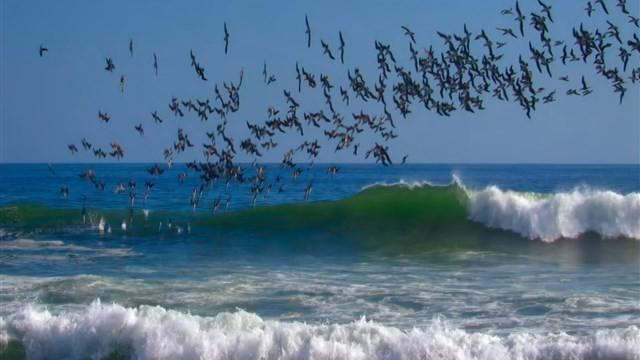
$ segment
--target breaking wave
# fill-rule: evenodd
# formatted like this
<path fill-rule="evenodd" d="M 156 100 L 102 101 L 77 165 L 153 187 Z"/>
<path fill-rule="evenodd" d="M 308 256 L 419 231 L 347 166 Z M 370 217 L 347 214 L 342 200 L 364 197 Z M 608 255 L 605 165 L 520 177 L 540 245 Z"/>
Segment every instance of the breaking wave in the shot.
<path fill-rule="evenodd" d="M 594 233 L 603 238 L 617 238 L 640 239 L 640 192 L 621 194 L 613 191 L 579 188 L 571 191 L 546 194 L 518 192 L 491 186 L 479 190 L 469 189 L 455 177 L 453 184 L 438 186 L 426 182 L 385 184 L 374 184 L 364 188 L 355 195 L 341 200 L 309 203 L 298 203 L 251 208 L 214 215 L 210 213 L 188 214 L 188 224 L 176 229 L 211 229 L 220 230 L 235 229 L 284 232 L 288 230 L 315 231 L 378 233 L 408 232 L 431 235 L 436 232 L 446 237 L 447 230 L 453 235 L 460 235 L 460 229 L 476 232 L 489 229 L 505 230 L 530 239 L 538 239 L 548 242 L 563 238 L 577 238 L 586 233 Z M 18 204 L 0 209 L 0 225 L 17 225 L 26 228 L 55 228 L 79 220 L 78 212 L 70 209 L 54 209 L 36 205 Z M 104 224 L 113 224 L 114 235 L 121 231 L 158 234 L 160 222 L 168 218 L 179 219 L 180 215 L 157 211 L 144 215 L 138 214 L 131 218 L 134 225 L 120 230 L 122 219 L 131 215 L 111 210 L 98 215 L 89 216 L 94 229 L 103 230 Z"/>
<path fill-rule="evenodd" d="M 403 359 L 537 359 L 560 358 L 583 359 L 637 359 L 640 346 L 640 330 L 635 326 L 617 330 L 600 330 L 588 335 L 576 336 L 563 333 L 537 334 L 523 332 L 503 336 L 469 332 L 452 326 L 442 319 L 434 319 L 430 326 L 405 330 L 380 324 L 363 318 L 346 324 L 312 324 L 265 320 L 255 314 L 239 310 L 232 313 L 221 313 L 213 317 L 203 317 L 157 307 L 145 306 L 129 308 L 116 304 L 103 304 L 98 300 L 85 308 L 75 312 L 66 312 L 55 315 L 44 309 L 30 305 L 4 319 L 0 318 L 0 345 L 5 357 L 10 358 L 14 353 L 34 359 L 55 358 L 79 359 L 90 358 L 183 359 Z"/>

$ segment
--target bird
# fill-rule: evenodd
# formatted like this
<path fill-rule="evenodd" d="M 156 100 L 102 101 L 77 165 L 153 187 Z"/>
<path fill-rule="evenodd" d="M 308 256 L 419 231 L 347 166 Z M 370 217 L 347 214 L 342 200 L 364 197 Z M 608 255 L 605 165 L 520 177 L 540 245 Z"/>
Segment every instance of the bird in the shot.
<path fill-rule="evenodd" d="M 331 60 L 335 60 L 335 58 L 332 53 L 328 45 L 328 44 L 321 40 L 321 45 L 323 49 L 323 54 L 329 55 L 328 56 Z"/>
<path fill-rule="evenodd" d="M 109 122 L 111 118 L 110 117 L 106 112 L 104 113 L 100 111 L 99 110 L 98 116 L 100 121 L 105 122 L 103 123 L 107 123 Z"/>
<path fill-rule="evenodd" d="M 516 2 L 516 21 L 518 21 L 519 25 L 519 29 L 522 37 L 523 35 L 524 37 L 524 23 L 525 17 L 523 16 L 519 6 L 519 2 L 517 0 Z"/>
<path fill-rule="evenodd" d="M 120 88 L 122 93 L 124 92 L 125 84 L 125 79 L 124 75 L 121 75 L 120 80 Z"/>
<path fill-rule="evenodd" d="M 226 55 L 228 52 L 229 38 L 229 34 L 226 22 L 224 22 L 224 40 L 225 46 L 224 51 Z"/>
<path fill-rule="evenodd" d="M 311 46 L 311 29 L 309 23 L 307 14 L 305 14 L 305 24 L 306 28 L 305 32 L 307 36 L 307 47 L 310 48 Z"/>
<path fill-rule="evenodd" d="M 400 27 L 404 30 L 404 34 L 409 37 L 410 41 L 414 44 L 416 43 L 415 37 L 415 33 L 411 31 L 408 27 L 404 26 L 402 26 Z"/>
<path fill-rule="evenodd" d="M 114 72 L 112 71 L 115 70 L 115 66 L 111 57 L 108 57 L 105 59 L 106 63 L 105 70 L 110 72 Z"/>
<path fill-rule="evenodd" d="M 159 176 L 163 174 L 164 172 L 164 170 L 157 165 L 159 164 L 154 164 L 154 166 L 153 166 L 146 171 L 151 175 L 155 176 Z"/>
<path fill-rule="evenodd" d="M 622 13 L 628 15 L 629 15 L 629 12 L 627 8 L 626 7 L 626 0 L 618 0 L 618 3 L 615 5 L 618 7 L 620 7 Z"/>
<path fill-rule="evenodd" d="M 69 143 L 68 148 L 72 154 L 77 153 L 78 151 L 78 150 L 75 144 L 70 144 Z"/>
<path fill-rule="evenodd" d="M 144 134 L 144 130 L 142 125 L 141 123 L 139 124 L 134 126 L 135 130 L 141 135 L 139 136 L 143 136 Z"/>
<path fill-rule="evenodd" d="M 133 39 L 130 39 L 129 44 L 129 49 L 130 57 L 133 58 L 134 47 L 133 43 Z"/>
<path fill-rule="evenodd" d="M 156 78 L 158 75 L 158 67 L 157 56 L 155 52 L 153 54 L 153 58 L 154 60 L 153 65 L 155 72 Z"/>
<path fill-rule="evenodd" d="M 591 17 L 592 13 L 596 10 L 595 9 L 590 1 L 587 2 L 587 8 L 586 6 L 585 10 L 587 13 L 588 17 Z"/>
<path fill-rule="evenodd" d="M 339 36 L 340 44 L 339 48 L 340 52 L 340 59 L 342 64 L 344 64 L 344 50 L 345 44 L 342 33 L 343 32 L 339 31 Z"/>
<path fill-rule="evenodd" d="M 545 13 L 545 14 L 550 21 L 550 22 L 554 22 L 553 21 L 551 14 L 551 6 L 546 4 L 540 0 L 538 0 L 538 4 L 542 7 L 542 12 Z"/>
<path fill-rule="evenodd" d="M 549 103 L 555 101 L 554 96 L 556 91 L 555 90 L 553 91 L 547 95 L 543 97 L 543 102 L 545 103 Z"/>
<path fill-rule="evenodd" d="M 605 3 L 604 0 L 597 0 L 593 1 L 597 4 L 601 4 L 600 5 L 605 13 L 606 14 L 608 15 L 609 13 Z"/>
<path fill-rule="evenodd" d="M 47 52 L 48 52 L 48 48 L 44 47 L 41 43 L 39 49 L 39 56 L 42 57 L 43 57 L 44 53 Z"/>
<path fill-rule="evenodd" d="M 151 113 L 153 119 L 155 123 L 161 123 L 163 122 L 161 118 L 159 116 L 157 111 L 155 111 Z"/>
<path fill-rule="evenodd" d="M 516 36 L 511 28 L 501 28 L 497 27 L 499 28 L 495 28 L 503 33 L 501 34 L 505 36 L 507 35 L 512 36 L 512 37 L 517 39 L 517 36 Z"/>

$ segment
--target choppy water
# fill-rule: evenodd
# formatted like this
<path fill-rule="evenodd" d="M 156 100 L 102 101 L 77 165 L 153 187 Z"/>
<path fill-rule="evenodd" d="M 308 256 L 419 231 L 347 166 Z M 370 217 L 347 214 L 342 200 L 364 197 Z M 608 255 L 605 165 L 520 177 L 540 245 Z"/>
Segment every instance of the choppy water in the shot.
<path fill-rule="evenodd" d="M 640 170 L 639 166 L 412 165 L 388 168 L 345 164 L 333 178 L 319 165 L 305 171 L 296 182 L 276 166 L 266 168 L 271 183 L 277 174 L 287 180 L 282 194 L 274 182 L 271 193 L 252 206 L 248 187 L 216 185 L 207 191 L 195 212 L 189 205 L 190 190 L 199 182 L 193 172 L 181 186 L 175 168 L 157 181 L 146 202 L 141 199 L 149 165 L 56 165 L 51 173 L 45 165 L 0 165 L 0 347 L 7 358 L 85 358 L 89 357 L 188 358 L 640 358 Z M 116 183 L 136 180 L 136 202 L 130 211 L 128 193 L 114 194 Z M 107 185 L 102 193 L 77 176 L 91 167 Z M 214 213 L 210 205 L 220 195 L 231 202 Z M 309 200 L 303 202 L 303 190 L 312 178 L 314 187 Z M 57 192 L 61 185 L 70 187 L 67 200 Z"/>

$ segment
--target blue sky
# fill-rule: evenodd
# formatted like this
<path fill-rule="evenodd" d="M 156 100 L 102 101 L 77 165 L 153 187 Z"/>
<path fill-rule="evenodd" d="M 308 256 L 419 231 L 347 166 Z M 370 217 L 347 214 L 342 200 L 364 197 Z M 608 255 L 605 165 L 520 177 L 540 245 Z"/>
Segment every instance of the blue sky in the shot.
<path fill-rule="evenodd" d="M 241 110 L 230 117 L 231 135 L 239 142 L 246 134 L 245 122 L 263 122 L 269 105 L 284 107 L 282 89 L 296 89 L 295 62 L 314 72 L 319 81 L 319 72 L 328 73 L 335 85 L 347 85 L 346 70 L 358 66 L 372 86 L 377 77 L 374 40 L 390 43 L 398 60 L 408 65 L 408 42 L 399 26 L 406 25 L 417 33 L 418 48 L 444 49 L 436 30 L 461 33 L 464 22 L 474 34 L 485 28 L 496 42 L 505 40 L 495 27 L 516 27 L 512 16 L 501 16 L 498 10 L 513 6 L 513 1 L 404 1 L 401 6 L 389 1 L 137 1 L 115 0 L 110 2 L 5 0 L 1 2 L 0 162 L 90 162 L 96 159 L 89 153 L 70 154 L 66 144 L 74 143 L 79 147 L 83 137 L 106 150 L 110 141 L 120 141 L 126 152 L 125 162 L 162 161 L 162 150 L 175 139 L 177 128 L 183 128 L 198 145 L 204 141 L 204 133 L 216 127 L 215 117 L 202 124 L 195 115 L 174 119 L 167 106 L 172 96 L 200 98 L 213 97 L 213 84 L 237 80 L 241 67 L 245 72 L 245 82 L 241 91 Z M 594 72 L 593 66 L 574 63 L 567 67 L 558 64 L 553 65 L 554 76 L 569 75 L 573 82 L 568 85 L 557 80 L 539 82 L 549 90 L 557 89 L 557 102 L 539 107 L 530 121 L 518 105 L 485 99 L 486 110 L 474 114 L 458 111 L 450 119 L 416 109 L 405 121 L 396 115 L 399 137 L 390 144 L 395 161 L 408 153 L 410 162 L 525 163 L 640 163 L 640 118 L 638 86 L 627 82 L 628 91 L 621 106 L 609 83 Z M 609 0 L 609 18 L 601 11 L 587 19 L 582 1 L 549 1 L 553 8 L 555 22 L 549 29 L 553 38 L 571 41 L 571 27 L 583 22 L 588 29 L 605 28 L 607 18 L 618 24 L 625 40 L 637 31 Z M 345 66 L 323 57 L 319 39 L 325 39 L 337 53 L 339 29 L 346 39 Z M 267 155 L 265 161 L 279 161 L 287 145 L 292 146 L 321 136 L 311 131 L 303 140 L 292 133 L 277 140 L 281 146 Z M 332 145 L 322 138 L 323 150 L 318 161 L 333 162 L 353 162 L 370 161 L 347 152 L 334 154 Z M 295 94 L 305 111 L 316 111 L 324 106 L 321 90 L 304 88 L 301 94 Z M 578 87 L 582 73 L 595 91 L 590 97 L 569 97 L 563 94 L 570 87 Z M 513 62 L 520 52 L 530 57 L 524 40 L 508 41 L 504 63 Z M 199 81 L 190 65 L 188 50 L 192 49 L 205 69 L 209 82 Z M 275 84 L 266 87 L 261 75 L 263 61 L 278 78 Z M 307 50 L 303 15 L 309 15 L 313 31 L 312 48 Z M 229 54 L 224 56 L 223 24 L 226 20 L 231 33 Z M 344 115 L 374 108 L 369 105 L 355 104 L 350 108 L 339 106 Z M 200 158 L 199 146 L 175 159 L 184 162 Z M 113 57 L 116 69 L 115 73 L 104 72 L 104 57 Z M 109 125 L 98 122 L 97 111 L 106 111 L 113 117 Z M 539 11 L 536 1 L 521 1 L 524 12 Z M 157 109 L 166 123 L 153 125 L 150 112 Z M 159 77 L 154 77 L 152 52 L 159 56 Z M 43 59 L 37 55 L 40 42 L 51 50 Z M 123 95 L 119 88 L 119 75 L 124 74 L 128 85 Z M 142 122 L 146 134 L 141 138 L 132 127 Z M 128 57 L 129 38 L 134 38 L 134 58 Z M 637 2 L 627 4 L 632 14 L 639 15 Z M 639 57 L 636 51 L 628 67 L 638 67 Z M 362 149 L 374 138 L 363 134 Z M 334 102 L 341 103 L 336 86 Z M 251 157 L 241 156 L 239 160 L 251 161 Z"/>

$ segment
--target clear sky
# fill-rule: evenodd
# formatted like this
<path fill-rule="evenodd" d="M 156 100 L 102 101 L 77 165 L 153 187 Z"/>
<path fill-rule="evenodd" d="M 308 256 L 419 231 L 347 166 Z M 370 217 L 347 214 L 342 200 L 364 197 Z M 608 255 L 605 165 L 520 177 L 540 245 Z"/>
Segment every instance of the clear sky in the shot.
<path fill-rule="evenodd" d="M 398 60 L 409 66 L 408 41 L 399 26 L 406 25 L 417 33 L 418 48 L 444 49 L 436 30 L 461 33 L 464 22 L 475 35 L 484 27 L 495 41 L 507 41 L 504 63 L 513 62 L 521 52 L 529 59 L 526 41 L 503 38 L 495 27 L 516 27 L 513 16 L 500 16 L 500 9 L 515 6 L 513 1 L 412 0 L 406 1 L 182 1 L 65 1 L 1 0 L 0 68 L 0 162 L 96 162 L 91 153 L 70 154 L 66 144 L 74 143 L 79 147 L 83 137 L 106 150 L 110 141 L 119 141 L 126 150 L 125 162 L 162 161 L 162 150 L 175 139 L 177 128 L 184 128 L 198 146 L 175 160 L 184 162 L 200 158 L 200 144 L 218 121 L 213 117 L 204 124 L 192 113 L 184 118 L 174 118 L 167 106 L 171 98 L 213 98 L 213 84 L 237 80 L 240 68 L 244 68 L 246 78 L 241 91 L 241 110 L 230 117 L 231 134 L 239 142 L 246 132 L 245 122 L 264 122 L 268 105 L 284 108 L 282 89 L 296 89 L 295 62 L 314 72 L 319 81 L 319 72 L 330 74 L 333 84 L 347 86 L 346 69 L 359 66 L 372 88 L 377 76 L 374 40 L 390 43 Z M 640 163 L 639 87 L 627 81 L 628 91 L 621 106 L 609 83 L 596 74 L 593 66 L 574 63 L 566 68 L 557 61 L 552 67 L 555 76 L 570 75 L 571 85 L 557 80 L 541 82 L 548 90 L 557 89 L 557 102 L 539 106 L 530 121 L 517 104 L 494 101 L 487 95 L 484 111 L 473 114 L 458 110 L 450 119 L 414 107 L 414 112 L 405 120 L 396 115 L 400 137 L 390 144 L 395 161 L 409 153 L 409 162 L 528 163 Z M 619 25 L 625 43 L 637 30 L 610 0 L 610 17 L 599 10 L 589 19 L 584 10 L 586 1 L 548 1 L 553 7 L 555 21 L 550 28 L 551 37 L 572 42 L 571 28 L 583 22 L 587 28 L 605 31 L 607 18 Z M 339 29 L 346 39 L 345 65 L 330 61 L 321 53 L 320 38 L 328 42 L 337 54 Z M 350 151 L 334 154 L 332 145 L 322 138 L 323 150 L 318 161 L 333 162 L 365 162 L 363 156 L 354 158 Z M 306 111 L 316 111 L 324 106 L 320 87 L 294 94 Z M 278 139 L 282 149 L 271 152 L 264 160 L 279 161 L 285 145 L 294 145 L 321 135 L 312 132 L 303 139 L 292 134 Z M 590 97 L 570 97 L 563 94 L 570 87 L 578 87 L 582 73 L 595 91 Z M 209 82 L 199 80 L 190 65 L 188 50 L 192 49 L 205 69 Z M 303 15 L 309 15 L 313 33 L 313 48 L 307 49 Z M 278 81 L 266 87 L 261 73 L 264 60 Z M 226 20 L 231 34 L 229 54 L 224 55 L 223 24 Z M 339 106 L 344 115 L 375 108 L 357 103 L 350 108 Z M 521 1 L 525 14 L 541 10 L 535 1 Z M 112 57 L 117 68 L 112 74 L 104 70 L 106 56 Z M 112 117 L 110 124 L 99 123 L 97 111 L 107 111 Z M 157 109 L 165 122 L 161 125 L 153 124 L 150 112 Z M 152 52 L 158 53 L 159 77 L 154 76 Z M 118 81 L 121 74 L 126 76 L 126 91 L 121 94 Z M 638 2 L 628 1 L 629 11 L 638 17 Z M 141 138 L 133 128 L 138 122 L 143 124 L 146 134 Z M 37 56 L 40 43 L 51 50 L 43 58 Z M 635 52 L 628 67 L 638 67 L 640 55 Z M 128 57 L 129 38 L 134 40 L 134 58 Z M 341 103 L 337 85 L 333 95 L 335 104 Z M 526 28 L 530 39 L 536 36 L 530 27 Z M 363 135 L 362 143 L 374 140 L 368 135 Z M 477 54 L 484 50 L 477 44 Z M 610 52 L 617 54 L 617 44 Z M 242 155 L 239 160 L 252 160 Z"/>

